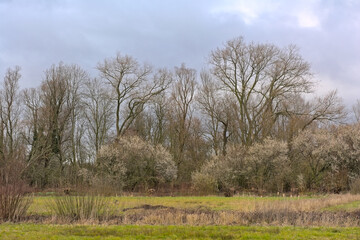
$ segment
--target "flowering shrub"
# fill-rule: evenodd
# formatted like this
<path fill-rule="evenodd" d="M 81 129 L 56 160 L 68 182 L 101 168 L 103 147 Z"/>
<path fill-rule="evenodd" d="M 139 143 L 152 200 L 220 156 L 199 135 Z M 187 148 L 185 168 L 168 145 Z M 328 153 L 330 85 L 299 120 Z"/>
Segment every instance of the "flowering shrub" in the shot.
<path fill-rule="evenodd" d="M 119 187 L 124 187 L 133 190 L 136 188 L 141 187 L 145 188 L 154 187 L 161 182 L 168 182 L 173 180 L 176 178 L 177 170 L 175 163 L 167 150 L 161 146 L 154 146 L 137 136 L 126 136 L 118 138 L 114 143 L 101 147 L 97 162 L 101 175 L 113 184 Z"/>
<path fill-rule="evenodd" d="M 244 164 L 245 149 L 239 145 L 230 145 L 227 152 L 228 152 L 226 156 L 214 156 L 202 166 L 200 170 L 192 174 L 192 179 L 194 188 L 200 191 L 207 192 L 225 191 L 230 188 L 237 187 L 244 187 L 246 184 L 246 180 Z M 204 183 L 207 181 L 207 184 Z"/>
<path fill-rule="evenodd" d="M 221 191 L 226 191 L 230 189 L 248 189 L 250 188 L 263 191 L 283 191 L 284 179 L 289 171 L 289 161 L 287 155 L 287 146 L 285 142 L 270 139 L 266 139 L 263 143 L 256 143 L 247 149 L 239 145 L 233 145 L 229 146 L 227 156 L 214 156 L 207 162 L 203 165 L 199 172 L 195 172 L 192 177 L 193 183 L 195 188 L 207 191 L 216 187 Z M 208 186 L 211 182 L 212 186 Z M 207 184 L 203 183 L 207 181 Z"/>
<path fill-rule="evenodd" d="M 256 143 L 250 147 L 246 155 L 245 159 L 248 172 L 249 180 L 249 184 L 254 188 L 259 190 L 263 190 L 275 192 L 275 191 L 282 192 L 284 189 L 284 183 L 286 177 L 290 171 L 290 164 L 287 155 L 288 150 L 287 145 L 285 142 L 267 138 L 261 143 Z"/>
<path fill-rule="evenodd" d="M 318 130 L 313 132 L 309 131 L 305 131 L 300 134 L 293 140 L 292 147 L 292 160 L 294 175 L 302 176 L 306 189 L 318 189 L 323 188 L 319 185 L 324 184 L 330 185 L 328 181 L 324 182 L 322 180 L 333 170 L 335 170 L 340 148 L 338 143 L 334 137 L 329 131 L 323 130 Z"/>

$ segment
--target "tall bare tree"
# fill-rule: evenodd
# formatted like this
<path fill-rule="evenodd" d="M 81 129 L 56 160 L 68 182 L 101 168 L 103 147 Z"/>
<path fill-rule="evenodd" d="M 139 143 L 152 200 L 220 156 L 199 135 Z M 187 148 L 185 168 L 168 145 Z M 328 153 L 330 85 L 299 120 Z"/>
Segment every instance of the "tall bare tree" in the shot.
<path fill-rule="evenodd" d="M 205 124 L 207 130 L 207 134 L 210 136 L 210 140 L 212 143 L 215 154 L 216 156 L 220 152 L 224 155 L 226 155 L 226 150 L 228 141 L 230 137 L 233 133 L 232 129 L 235 122 L 234 107 L 235 103 L 232 95 L 229 95 L 227 92 L 220 89 L 209 72 L 204 71 L 200 74 L 201 80 L 201 86 L 198 93 L 197 98 L 200 108 L 202 112 L 206 117 Z"/>
<path fill-rule="evenodd" d="M 104 62 L 98 64 L 97 68 L 100 72 L 102 77 L 109 83 L 112 88 L 114 93 L 113 98 L 116 107 L 115 114 L 116 119 L 115 121 L 117 137 L 123 135 L 131 125 L 135 119 L 143 110 L 146 103 L 153 97 L 159 94 L 167 88 L 168 84 L 168 80 L 160 70 L 160 75 L 152 75 L 152 68 L 148 65 L 145 64 L 141 67 L 137 60 L 127 55 L 123 56 L 120 53 L 115 58 L 103 60 Z"/>
<path fill-rule="evenodd" d="M 4 181 L 8 183 L 10 174 L 16 175 L 13 172 L 21 169 L 14 170 L 14 168 L 19 167 L 19 162 L 23 159 L 24 151 L 21 136 L 20 122 L 21 120 L 21 97 L 19 91 L 19 79 L 21 78 L 20 67 L 18 65 L 13 69 L 9 68 L 5 75 L 3 85 L 3 91 L 1 92 L 0 103 L 0 139 L 1 137 L 0 146 L 0 167 L 2 171 L 0 174 Z"/>
<path fill-rule="evenodd" d="M 317 128 L 322 124 L 323 125 L 331 122 L 334 123 L 341 123 L 347 117 L 347 113 L 341 99 L 337 95 L 337 91 L 332 91 L 321 97 L 316 97 L 306 101 L 302 96 L 298 95 L 294 95 L 282 103 L 285 114 L 282 116 L 286 118 L 279 121 L 284 126 L 280 127 L 278 123 L 277 129 L 285 133 L 284 139 L 291 143 L 293 136 L 294 138 L 297 134 L 313 125 Z M 279 129 L 283 128 L 283 130 Z"/>
<path fill-rule="evenodd" d="M 43 113 L 41 97 L 41 88 L 32 88 L 30 89 L 25 89 L 24 92 L 25 114 L 24 119 L 25 128 L 24 135 L 25 144 L 29 150 L 27 154 L 25 172 L 29 182 L 31 185 L 42 186 L 41 182 L 44 182 L 45 176 L 44 166 L 48 158 L 51 154 L 51 150 L 50 145 L 46 136 L 46 121 L 42 118 L 44 117 Z"/>
<path fill-rule="evenodd" d="M 60 184 L 64 171 L 65 167 L 74 168 L 80 160 L 81 125 L 79 121 L 80 115 L 80 90 L 82 82 L 86 80 L 87 76 L 86 72 L 76 65 L 66 65 L 62 63 L 52 66 L 45 71 L 45 77 L 39 90 L 31 90 L 25 92 L 25 101 L 31 121 L 29 122 L 31 131 L 29 131 L 28 143 L 31 148 L 28 160 L 30 167 L 30 175 L 35 176 L 32 180 L 35 185 L 43 187 L 49 184 Z M 75 179 L 62 179 L 65 181 L 71 181 Z"/>
<path fill-rule="evenodd" d="M 86 86 L 83 94 L 84 98 L 84 109 L 83 109 L 86 122 L 88 139 L 89 143 L 89 150 L 93 155 L 93 157 L 97 155 L 99 151 L 101 146 L 105 144 L 109 136 L 109 132 L 114 123 L 113 114 L 113 106 L 109 89 L 98 79 L 94 79 L 89 81 L 84 85 Z"/>
<path fill-rule="evenodd" d="M 240 37 L 226 42 L 224 46 L 213 51 L 210 56 L 210 64 L 212 68 L 212 72 L 216 78 L 221 83 L 221 87 L 236 97 L 238 114 L 238 124 L 240 140 L 243 145 L 251 145 L 253 142 L 268 136 L 278 117 L 283 113 L 283 109 L 280 108 L 281 102 L 287 98 L 289 94 L 309 92 L 312 84 L 309 79 L 310 75 L 310 65 L 301 58 L 296 47 L 292 46 L 282 49 L 270 44 L 258 44 L 252 43 L 248 44 Z"/>
<path fill-rule="evenodd" d="M 352 107 L 353 114 L 356 122 L 360 122 L 360 100 L 358 99 L 354 105 Z"/>
<path fill-rule="evenodd" d="M 196 72 L 194 69 L 188 68 L 183 63 L 180 67 L 175 68 L 174 84 L 173 85 L 171 96 L 172 111 L 171 112 L 171 126 L 173 131 L 171 145 L 172 151 L 175 157 L 176 162 L 180 172 L 178 177 L 181 177 L 181 172 L 182 170 L 180 165 L 183 163 L 185 155 L 185 150 L 186 142 L 189 136 L 189 130 L 191 126 L 192 122 L 193 113 L 194 109 L 193 106 L 196 87 Z"/>

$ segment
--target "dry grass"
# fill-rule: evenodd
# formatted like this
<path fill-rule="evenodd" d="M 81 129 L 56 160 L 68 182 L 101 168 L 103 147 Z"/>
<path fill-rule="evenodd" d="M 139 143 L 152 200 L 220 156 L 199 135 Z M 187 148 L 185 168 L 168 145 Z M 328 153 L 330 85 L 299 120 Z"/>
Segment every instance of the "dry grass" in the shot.
<path fill-rule="evenodd" d="M 349 212 L 343 210 L 337 211 L 328 211 L 329 208 L 353 203 L 360 200 L 360 195 L 342 194 L 344 195 L 333 195 L 310 197 L 235 197 L 231 198 L 217 197 L 106 197 L 112 214 L 108 215 L 106 219 L 85 218 L 77 220 L 78 223 L 103 224 L 170 225 L 283 225 L 306 226 L 360 226 L 360 207 Z M 47 217 L 39 217 L 35 214 L 27 220 L 42 222 L 67 224 L 66 219 L 53 218 L 50 213 Z"/>
<path fill-rule="evenodd" d="M 359 213 L 350 213 L 340 212 L 336 213 L 332 212 L 304 212 L 282 211 L 257 211 L 245 213 L 244 212 L 226 211 L 206 211 L 202 210 L 194 211 L 189 211 L 169 209 L 158 209 L 156 210 L 139 210 L 125 214 L 123 217 L 110 220 L 109 223 L 116 224 L 155 225 L 192 225 L 196 226 L 211 225 L 260 225 L 265 226 L 269 225 L 280 226 L 290 225 L 295 226 L 340 226 L 345 227 L 356 226 L 360 226 Z"/>
<path fill-rule="evenodd" d="M 170 208 L 147 209 L 146 207 L 128 210 L 123 215 L 111 216 L 105 219 L 80 219 L 76 221 L 66 218 L 42 217 L 44 218 L 30 217 L 25 222 L 33 223 L 52 224 L 67 224 L 71 223 L 93 225 L 171 225 L 202 226 L 219 225 L 223 226 L 238 225 L 249 226 L 253 225 L 260 226 L 304 226 L 341 227 L 360 227 L 360 212 L 306 212 L 284 211 L 259 211 L 249 212 L 227 211 L 215 211 L 199 209 L 200 210 L 185 210 Z"/>
<path fill-rule="evenodd" d="M 244 196 L 237 196 L 228 198 L 215 196 L 199 197 L 123 197 L 106 197 L 109 204 L 116 212 L 121 213 L 123 209 L 134 208 L 145 205 L 149 205 L 153 206 L 160 205 L 167 207 L 173 207 L 179 209 L 190 209 L 207 208 L 211 210 L 218 211 L 226 210 L 233 211 L 250 212 L 263 209 L 264 210 L 279 210 L 283 209 L 298 211 L 318 211 L 333 206 L 350 203 L 356 201 L 360 201 L 360 195 L 341 194 L 339 195 L 322 195 L 309 197 L 305 196 L 297 197 L 266 197 Z M 50 215 L 45 203 L 55 198 L 62 198 L 60 197 L 35 197 L 29 210 L 30 214 L 41 215 Z"/>
<path fill-rule="evenodd" d="M 329 207 L 348 203 L 360 200 L 360 195 L 342 194 L 335 194 L 333 195 L 323 196 L 319 198 L 308 198 L 310 199 L 303 198 L 303 199 L 295 197 L 296 198 L 289 198 L 286 200 L 280 200 L 269 202 L 271 201 L 263 201 L 250 203 L 248 202 L 247 208 L 243 209 L 248 212 L 259 211 L 261 212 L 266 211 L 285 211 L 308 212 L 319 211 L 324 210 Z"/>
<path fill-rule="evenodd" d="M 108 205 L 108 199 L 101 196 L 91 195 L 86 195 L 84 196 L 67 196 L 50 199 L 52 200 L 47 203 L 49 209 L 52 213 L 52 215 L 58 219 L 65 219 L 69 221 L 98 220 L 102 220 L 106 218 L 109 214 Z"/>

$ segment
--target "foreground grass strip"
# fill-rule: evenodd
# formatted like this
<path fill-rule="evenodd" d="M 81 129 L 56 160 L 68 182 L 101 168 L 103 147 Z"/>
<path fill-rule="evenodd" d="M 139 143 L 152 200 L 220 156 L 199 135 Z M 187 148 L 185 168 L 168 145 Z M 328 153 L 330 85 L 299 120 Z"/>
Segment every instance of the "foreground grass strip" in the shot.
<path fill-rule="evenodd" d="M 0 227 L 0 239 L 7 240 L 11 239 L 28 240 L 37 239 L 35 240 L 48 239 L 360 239 L 360 228 L 308 228 L 286 227 L 261 227 L 231 226 L 208 226 L 204 227 L 186 226 L 135 226 L 131 225 L 123 226 L 69 225 L 46 225 L 24 224 L 2 224 Z"/>

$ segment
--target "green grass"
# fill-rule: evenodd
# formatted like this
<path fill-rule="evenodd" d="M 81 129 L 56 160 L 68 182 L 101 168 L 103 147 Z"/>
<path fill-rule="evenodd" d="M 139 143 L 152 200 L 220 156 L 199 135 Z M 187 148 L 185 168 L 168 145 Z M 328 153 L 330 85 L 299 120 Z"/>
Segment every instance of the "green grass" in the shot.
<path fill-rule="evenodd" d="M 331 211 L 351 211 L 360 210 L 360 201 L 353 201 L 353 202 L 342 204 L 341 204 L 334 206 L 329 207 L 324 209 L 324 210 Z"/>
<path fill-rule="evenodd" d="M 4 224 L 0 226 L 0 239 L 4 240 L 15 239 L 21 240 L 64 239 L 70 239 L 74 240 L 79 239 L 360 239 L 360 228 L 310 228 L 288 227 L 267 227 L 227 226 L 208 226 L 204 227 L 184 226 L 116 226 L 62 225 L 46 225 L 24 224 Z"/>
<path fill-rule="evenodd" d="M 146 204 L 151 205 L 160 205 L 164 206 L 185 209 L 189 209 L 206 208 L 210 210 L 232 210 L 237 211 L 250 210 L 257 204 L 279 201 L 288 201 L 286 202 L 297 201 L 303 199 L 309 199 L 322 198 L 325 196 L 292 198 L 286 197 L 267 197 L 241 196 L 228 198 L 215 196 L 197 197 L 126 197 L 108 197 L 111 207 L 119 211 L 125 208 L 132 208 L 141 206 Z M 51 215 L 46 204 L 54 198 L 60 198 L 55 196 L 34 196 L 33 202 L 28 211 L 29 214 L 46 215 Z"/>
<path fill-rule="evenodd" d="M 251 226 L 218 226 L 189 226 L 198 225 L 202 212 L 192 217 L 199 217 L 194 224 L 190 221 L 184 223 L 180 221 L 178 226 L 123 225 L 118 226 L 108 225 L 68 225 L 30 224 L 26 223 L 16 224 L 0 224 L 0 240 L 17 239 L 35 240 L 48 239 L 165 239 L 360 239 L 360 228 L 340 227 L 297 227 L 275 225 L 279 226 L 261 226 L 257 225 Z M 218 213 L 220 218 L 224 212 L 226 220 L 231 219 L 231 211 L 245 212 L 254 210 L 261 211 L 284 209 L 297 209 L 300 205 L 311 211 L 353 211 L 360 208 L 360 196 L 342 195 L 330 195 L 328 196 L 318 196 L 294 198 L 286 197 L 261 197 L 239 196 L 229 198 L 213 196 L 199 197 L 106 197 L 110 207 L 121 215 L 139 217 L 137 214 L 147 215 L 145 209 L 123 212 L 124 209 L 130 209 L 145 205 L 157 206 L 158 205 L 180 209 L 207 209 L 213 211 L 230 210 Z M 47 204 L 57 198 L 63 198 L 59 196 L 35 196 L 28 214 L 49 216 L 51 214 Z M 164 209 L 163 212 L 155 211 L 146 217 L 160 219 L 168 209 Z M 168 218 L 174 222 L 184 212 L 175 212 L 174 216 L 170 214 Z M 314 226 L 309 219 L 299 226 Z M 342 225 L 331 224 L 326 226 L 357 226 L 356 224 Z M 152 222 L 140 221 L 135 224 L 147 224 Z M 208 223 L 205 215 L 202 223 Z M 95 224 L 90 219 L 86 224 Z M 43 223 L 53 222 L 48 219 Z M 263 224 L 259 222 L 250 224 Z M 165 225 L 170 224 L 164 221 Z M 60 223 L 70 223 L 65 221 Z M 115 222 L 106 222 L 110 224 Z"/>

